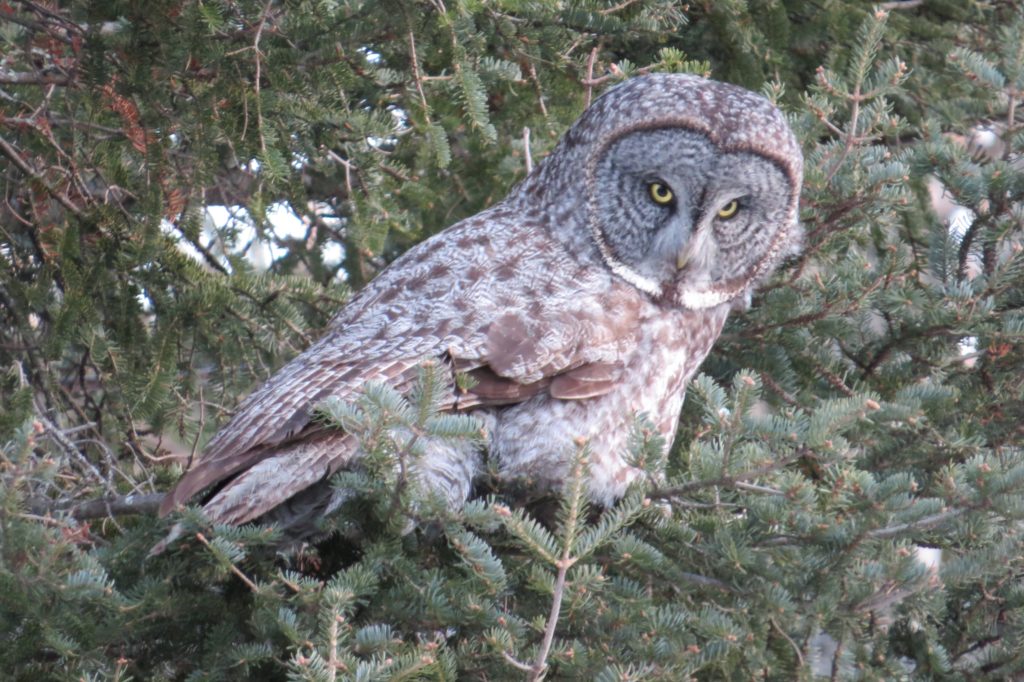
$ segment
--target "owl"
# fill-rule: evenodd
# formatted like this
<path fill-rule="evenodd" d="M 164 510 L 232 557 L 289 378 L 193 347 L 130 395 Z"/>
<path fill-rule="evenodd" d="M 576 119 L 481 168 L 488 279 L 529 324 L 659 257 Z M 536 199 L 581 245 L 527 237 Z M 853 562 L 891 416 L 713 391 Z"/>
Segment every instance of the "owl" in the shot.
<path fill-rule="evenodd" d="M 802 177 L 802 152 L 783 115 L 764 98 L 738 87 L 688 75 L 654 74 L 630 79 L 600 96 L 569 130 L 551 154 L 500 203 L 452 226 L 406 252 L 361 291 L 333 318 L 325 335 L 249 396 L 162 502 L 163 515 L 211 487 L 203 508 L 211 520 L 232 525 L 259 519 L 297 528 L 331 511 L 339 498 L 327 481 L 337 471 L 358 466 L 361 451 L 354 435 L 325 427 L 315 419 L 315 407 L 327 398 L 354 399 L 368 381 L 385 382 L 402 393 L 411 389 L 419 365 L 428 360 L 473 378 L 470 389 L 452 390 L 444 409 L 477 415 L 485 427 L 486 443 L 424 443 L 413 472 L 416 483 L 456 507 L 468 497 L 486 458 L 501 480 L 526 481 L 541 489 L 558 489 L 579 443 L 588 443 L 590 454 L 588 489 L 594 503 L 609 505 L 641 474 L 626 461 L 627 439 L 637 414 L 644 414 L 671 445 L 687 383 L 710 350 L 729 314 L 799 241 L 798 203 Z"/>

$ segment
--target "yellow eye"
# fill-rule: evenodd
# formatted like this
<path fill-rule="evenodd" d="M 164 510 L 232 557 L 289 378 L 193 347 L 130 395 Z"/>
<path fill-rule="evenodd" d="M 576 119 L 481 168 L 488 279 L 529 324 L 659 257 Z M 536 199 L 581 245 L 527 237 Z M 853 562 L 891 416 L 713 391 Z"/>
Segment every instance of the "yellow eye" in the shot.
<path fill-rule="evenodd" d="M 663 205 L 669 205 L 674 199 L 674 194 L 668 186 L 659 182 L 651 182 L 648 186 L 649 195 L 656 204 Z"/>
<path fill-rule="evenodd" d="M 737 200 L 732 200 L 717 212 L 718 217 L 724 220 L 732 219 L 738 212 L 740 207 Z"/>

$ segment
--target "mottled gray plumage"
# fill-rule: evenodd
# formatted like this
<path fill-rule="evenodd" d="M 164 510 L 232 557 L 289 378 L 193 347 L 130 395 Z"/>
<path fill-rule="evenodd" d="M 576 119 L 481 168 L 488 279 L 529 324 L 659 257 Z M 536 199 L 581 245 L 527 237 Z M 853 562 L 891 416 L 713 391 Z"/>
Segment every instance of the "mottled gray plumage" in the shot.
<path fill-rule="evenodd" d="M 591 451 L 590 496 L 601 504 L 618 498 L 637 474 L 623 459 L 628 434 L 636 414 L 644 411 L 671 444 L 686 384 L 717 339 L 729 311 L 794 248 L 802 161 L 799 146 L 780 112 L 762 98 L 740 88 L 691 76 L 660 74 L 631 79 L 596 100 L 543 163 L 501 203 L 451 227 L 408 251 L 351 300 L 332 322 L 328 333 L 250 396 L 163 502 L 165 514 L 212 484 L 222 486 L 204 507 L 215 521 L 238 524 L 275 512 L 284 521 L 292 504 L 306 514 L 322 513 L 326 501 L 299 505 L 296 495 L 358 459 L 357 440 L 348 434 L 311 424 L 312 408 L 327 397 L 353 398 L 368 380 L 384 381 L 404 391 L 413 383 L 418 363 L 433 357 L 474 376 L 479 383 L 467 393 L 452 392 L 450 408 L 479 414 L 487 429 L 488 447 L 430 445 L 419 465 L 419 482 L 457 504 L 465 499 L 486 454 L 505 478 L 528 479 L 536 486 L 559 486 L 578 438 L 588 439 Z M 655 201 L 666 188 L 673 194 L 670 202 Z"/>

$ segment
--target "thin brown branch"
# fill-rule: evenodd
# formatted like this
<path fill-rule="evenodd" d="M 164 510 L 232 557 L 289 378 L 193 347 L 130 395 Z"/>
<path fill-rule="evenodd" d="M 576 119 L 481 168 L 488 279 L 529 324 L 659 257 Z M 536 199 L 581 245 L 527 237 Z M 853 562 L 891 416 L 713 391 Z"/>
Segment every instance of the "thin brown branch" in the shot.
<path fill-rule="evenodd" d="M 860 90 L 861 86 L 859 81 L 855 86 L 854 92 L 851 95 L 852 106 L 849 127 L 842 151 L 826 175 L 824 181 L 824 185 L 829 185 L 838 171 L 845 162 L 853 148 L 857 140 L 857 131 L 860 113 L 860 104 L 862 99 Z"/>
<path fill-rule="evenodd" d="M 547 666 L 547 658 L 551 648 L 563 598 L 567 573 L 576 560 L 569 557 L 570 543 L 566 543 L 562 558 L 557 563 L 558 570 L 553 592 L 552 603 L 544 633 L 544 637 L 528 678 L 529 682 L 538 682 L 543 679 Z"/>
<path fill-rule="evenodd" d="M 865 540 L 888 539 L 912 533 L 934 529 L 967 513 L 972 510 L 968 508 L 953 508 L 936 514 L 924 517 L 916 521 L 888 526 L 867 531 L 857 537 L 851 545 L 859 544 Z M 787 535 L 780 535 L 759 542 L 757 546 L 764 547 L 796 546 L 803 543 L 812 542 L 813 538 L 801 536 Z"/>
<path fill-rule="evenodd" d="M 101 518 L 130 515 L 151 515 L 156 513 L 165 493 L 151 493 L 149 494 L 132 494 L 115 497 L 105 497 L 76 503 L 47 500 L 29 500 L 28 507 L 32 513 L 43 515 L 58 513 L 65 513 L 78 521 Z"/>
<path fill-rule="evenodd" d="M 527 672 L 532 672 L 532 667 L 528 664 L 524 663 L 515 658 L 505 650 L 502 653 L 504 659 L 510 664 L 520 670 Z"/>
<path fill-rule="evenodd" d="M 262 62 L 262 53 L 259 46 L 265 26 L 269 18 L 270 11 L 274 0 L 267 0 L 262 10 L 252 44 L 248 49 L 253 50 L 255 61 L 254 88 L 257 132 L 258 133 L 261 152 L 266 156 L 267 150 L 262 113 L 261 92 Z"/>
<path fill-rule="evenodd" d="M 408 34 L 408 38 L 410 49 L 410 61 L 414 80 L 423 110 L 424 118 L 425 122 L 430 126 L 429 105 L 425 96 L 424 90 L 422 85 L 423 79 L 420 72 L 415 42 L 414 34 L 411 28 Z"/>
<path fill-rule="evenodd" d="M 1003 160 L 1006 161 L 1010 160 L 1011 155 L 1014 150 L 1014 145 L 1012 144 L 1016 130 L 1016 109 L 1020 92 L 1011 86 L 1008 90 L 1008 99 L 1007 128 L 1005 134 L 1005 144 L 1003 152 Z M 1017 49 L 1024 49 L 1023 45 Z"/>
<path fill-rule="evenodd" d="M 878 7 L 883 10 L 896 10 L 911 9 L 923 5 L 924 0 L 892 0 L 892 1 L 881 3 Z"/>
<path fill-rule="evenodd" d="M 783 496 L 786 494 L 782 491 L 774 488 L 743 482 L 735 482 L 734 485 L 737 489 L 752 492 L 776 496 Z"/>
<path fill-rule="evenodd" d="M 958 252 L 958 265 L 957 280 L 963 282 L 967 277 L 967 267 L 974 241 L 979 233 L 985 225 L 985 220 L 979 216 L 976 216 L 975 220 L 971 223 L 970 227 L 966 230 L 961 240 Z"/>
<path fill-rule="evenodd" d="M 836 641 L 836 647 L 833 655 L 831 671 L 830 682 L 837 682 L 840 678 L 839 676 L 841 668 L 841 657 L 844 646 L 843 639 L 841 638 Z"/>
<path fill-rule="evenodd" d="M 44 179 L 18 151 L 2 137 L 0 137 L 0 152 L 13 162 L 15 166 L 30 178 L 40 183 L 52 197 L 73 214 L 79 218 L 82 214 L 81 209 L 77 206 L 64 194 L 50 187 Z"/>
<path fill-rule="evenodd" d="M 639 1 L 640 0 L 624 0 L 624 1 L 614 6 L 601 10 L 600 9 L 598 13 L 606 16 L 625 9 Z"/>
<path fill-rule="evenodd" d="M 103 484 L 109 488 L 110 484 L 109 478 L 105 477 L 96 467 L 54 423 L 42 415 L 43 409 L 37 403 L 37 412 L 36 419 L 42 428 L 43 433 L 53 441 L 70 459 L 79 463 L 83 470 L 92 475 L 97 482 Z"/>
<path fill-rule="evenodd" d="M 66 30 L 83 34 L 85 33 L 85 29 L 81 26 L 67 19 L 66 17 L 31 0 L 15 0 L 20 4 L 39 15 L 50 19 L 59 24 Z"/>
<path fill-rule="evenodd" d="M 726 593 L 736 593 L 735 589 L 723 581 L 713 578 L 692 573 L 684 572 L 677 572 L 672 574 L 673 576 L 698 585 L 715 588 Z"/>
<path fill-rule="evenodd" d="M 537 95 L 539 106 L 545 120 L 549 120 L 549 114 L 545 102 L 545 97 L 534 63 L 529 61 L 528 68 L 530 79 L 534 84 Z"/>
<path fill-rule="evenodd" d="M 186 241 L 202 255 L 205 262 L 212 268 L 224 275 L 230 275 L 230 273 L 224 265 L 220 263 L 216 256 L 196 238 L 189 234 L 189 232 L 175 223 L 175 227 Z"/>
<path fill-rule="evenodd" d="M 798 454 L 773 463 L 752 469 L 733 475 L 723 476 L 713 479 L 703 479 L 672 487 L 655 489 L 650 492 L 649 497 L 663 499 L 693 492 L 701 489 L 715 487 L 735 487 L 735 484 L 776 472 L 795 461 L 806 453 L 802 452 Z"/>
<path fill-rule="evenodd" d="M 250 579 L 232 563 L 229 560 L 228 564 L 232 572 L 238 577 L 254 592 L 258 592 L 258 588 L 254 582 Z M 212 551 L 214 551 L 211 544 L 202 533 L 197 532 L 196 537 L 202 544 Z"/>
<path fill-rule="evenodd" d="M 767 388 L 780 397 L 783 401 L 792 406 L 800 405 L 797 399 L 774 380 L 767 371 L 761 371 L 760 376 L 762 382 Z"/>
<path fill-rule="evenodd" d="M 869 531 L 864 535 L 867 539 L 885 539 L 902 535 L 906 533 L 933 529 L 965 514 L 968 510 L 964 508 L 953 508 L 936 514 L 921 518 L 916 521 L 890 526 Z"/>
<path fill-rule="evenodd" d="M 34 72 L 0 72 L 0 84 L 11 85 L 51 85 L 66 86 L 70 84 L 71 80 L 68 76 L 61 74 Z"/>
<path fill-rule="evenodd" d="M 529 127 L 523 127 L 523 143 L 526 174 L 529 175 L 533 169 L 533 164 L 530 146 L 530 140 L 531 132 Z"/>
<path fill-rule="evenodd" d="M 592 101 L 593 88 L 594 84 L 593 72 L 594 66 L 599 49 L 600 46 L 595 46 L 591 51 L 588 58 L 586 79 L 584 82 L 586 87 L 585 106 L 588 109 Z"/>
<path fill-rule="evenodd" d="M 801 649 L 795 642 L 777 623 L 774 618 L 770 618 L 769 622 L 775 629 L 791 646 L 797 656 L 799 667 L 802 668 L 804 664 L 804 660 Z"/>

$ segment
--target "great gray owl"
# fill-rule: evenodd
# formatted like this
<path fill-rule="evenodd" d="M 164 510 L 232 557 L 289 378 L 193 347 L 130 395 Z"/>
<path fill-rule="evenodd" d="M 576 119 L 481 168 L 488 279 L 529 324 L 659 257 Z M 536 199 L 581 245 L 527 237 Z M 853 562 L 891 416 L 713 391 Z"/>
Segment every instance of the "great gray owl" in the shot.
<path fill-rule="evenodd" d="M 163 515 L 210 486 L 219 486 L 203 509 L 216 522 L 238 524 L 260 517 L 289 523 L 289 507 L 308 516 L 329 507 L 326 479 L 359 460 L 358 442 L 349 434 L 314 423 L 314 406 L 329 397 L 354 398 L 367 381 L 382 381 L 407 391 L 424 359 L 435 359 L 476 379 L 469 392 L 452 391 L 449 409 L 476 413 L 487 428 L 485 446 L 427 445 L 417 463 L 419 484 L 458 505 L 466 498 L 487 454 L 503 479 L 529 479 L 537 486 L 558 487 L 580 438 L 590 443 L 590 497 L 602 505 L 616 500 L 639 473 L 624 461 L 627 438 L 637 413 L 644 413 L 671 444 L 687 384 L 720 333 L 729 311 L 795 247 L 802 168 L 801 151 L 782 114 L 763 98 L 738 87 L 686 75 L 657 74 L 631 79 L 602 95 L 569 130 L 550 156 L 500 203 L 445 230 L 406 252 L 352 299 L 331 322 L 328 333 L 247 398 L 161 505 Z"/>

